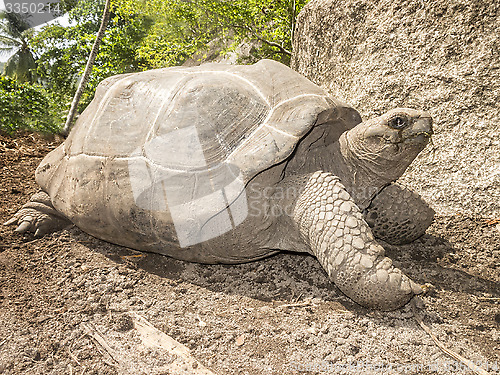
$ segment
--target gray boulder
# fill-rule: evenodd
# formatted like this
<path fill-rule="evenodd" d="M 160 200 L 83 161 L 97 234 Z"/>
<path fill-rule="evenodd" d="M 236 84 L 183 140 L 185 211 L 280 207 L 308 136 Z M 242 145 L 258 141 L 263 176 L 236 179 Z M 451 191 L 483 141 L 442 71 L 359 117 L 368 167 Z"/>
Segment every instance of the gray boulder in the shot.
<path fill-rule="evenodd" d="M 367 119 L 395 107 L 413 107 L 427 109 L 436 121 L 434 140 L 435 148 L 420 154 L 402 178 L 405 185 L 418 192 L 441 214 L 447 215 L 460 213 L 484 216 L 498 216 L 500 212 L 500 150 L 499 124 L 500 80 L 500 3 L 492 1 L 428 1 L 312 0 L 302 11 L 298 19 L 292 67 L 330 92 L 333 96 L 351 104 Z"/>

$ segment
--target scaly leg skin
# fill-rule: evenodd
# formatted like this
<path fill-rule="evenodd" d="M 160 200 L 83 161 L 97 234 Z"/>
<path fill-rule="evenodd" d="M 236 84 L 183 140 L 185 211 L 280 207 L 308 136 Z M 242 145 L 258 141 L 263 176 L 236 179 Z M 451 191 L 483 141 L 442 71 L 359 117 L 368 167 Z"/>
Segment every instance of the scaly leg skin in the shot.
<path fill-rule="evenodd" d="M 414 295 L 422 292 L 421 288 L 395 267 L 390 259 L 384 256 L 384 250 L 376 241 L 359 208 L 336 176 L 320 171 L 308 176 L 305 181 L 303 177 L 294 181 L 284 182 L 300 189 L 292 214 L 292 219 L 296 224 L 303 240 L 310 245 L 312 254 L 316 256 L 333 281 L 341 291 L 360 305 L 381 310 L 394 310 L 406 304 Z"/>
<path fill-rule="evenodd" d="M 8 225 L 17 224 L 18 226 L 14 231 L 21 233 L 30 232 L 34 232 L 35 236 L 39 237 L 44 235 L 64 228 L 72 224 L 65 217 L 53 208 L 50 197 L 44 192 L 38 192 L 31 197 L 30 201 L 23 206 L 11 219 L 4 223 L 4 225 Z"/>
<path fill-rule="evenodd" d="M 370 205 L 365 212 L 365 217 L 367 222 L 371 228 L 374 236 L 394 245 L 409 243 L 422 236 L 431 224 L 435 213 L 419 195 L 397 184 L 391 184 L 380 191 L 378 195 L 374 197 Z"/>

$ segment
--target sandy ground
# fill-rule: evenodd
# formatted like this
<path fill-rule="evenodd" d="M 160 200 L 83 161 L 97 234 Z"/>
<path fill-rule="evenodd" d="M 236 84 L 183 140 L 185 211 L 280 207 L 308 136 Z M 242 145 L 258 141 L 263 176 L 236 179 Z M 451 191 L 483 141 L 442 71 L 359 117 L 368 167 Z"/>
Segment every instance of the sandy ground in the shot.
<path fill-rule="evenodd" d="M 386 313 L 367 310 L 355 304 L 339 292 L 313 257 L 299 254 L 280 254 L 262 261 L 233 266 L 192 264 L 153 254 L 145 254 L 97 240 L 74 227 L 39 239 L 12 233 L 12 228 L 0 227 L 0 374 L 169 374 L 166 366 L 175 359 L 165 351 L 144 346 L 131 322 L 130 313 L 135 311 L 159 329 L 190 348 L 193 356 L 217 374 L 454 374 L 471 373 L 442 353 L 417 324 L 409 307 Z M 385 246 L 394 263 L 420 284 L 429 283 L 434 286 L 423 298 L 422 317 L 438 338 L 448 347 L 482 366 L 492 374 L 500 373 L 500 222 L 493 217 L 485 218 L 456 216 L 437 218 L 424 237 L 407 246 Z M 37 189 L 32 175 L 42 156 L 57 145 L 57 141 L 30 135 L 11 138 L 0 135 L 1 198 L 0 221 L 6 221 Z M 105 350 L 85 333 L 85 326 L 94 327 L 113 350 L 117 358 L 110 358 Z"/>

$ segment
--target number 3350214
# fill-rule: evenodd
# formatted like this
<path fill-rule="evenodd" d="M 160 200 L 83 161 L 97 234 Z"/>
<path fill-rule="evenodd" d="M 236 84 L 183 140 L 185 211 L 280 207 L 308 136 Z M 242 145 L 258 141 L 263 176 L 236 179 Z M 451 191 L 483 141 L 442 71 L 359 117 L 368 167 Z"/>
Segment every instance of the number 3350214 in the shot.
<path fill-rule="evenodd" d="M 28 13 L 32 14 L 41 13 L 60 13 L 61 9 L 60 10 L 60 5 L 58 2 L 54 3 L 48 3 L 48 4 L 41 2 L 5 2 L 5 10 L 9 13 Z"/>

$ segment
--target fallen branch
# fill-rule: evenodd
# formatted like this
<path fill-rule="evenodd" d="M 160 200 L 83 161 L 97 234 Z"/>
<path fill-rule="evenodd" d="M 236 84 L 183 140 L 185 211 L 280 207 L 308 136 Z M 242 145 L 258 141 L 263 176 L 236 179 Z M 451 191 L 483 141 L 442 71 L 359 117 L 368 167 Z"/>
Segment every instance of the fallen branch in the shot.
<path fill-rule="evenodd" d="M 85 330 L 87 335 L 93 339 L 97 343 L 101 346 L 101 347 L 108 355 L 111 360 L 111 363 L 106 362 L 111 366 L 114 366 L 113 362 L 118 365 L 120 364 L 117 354 L 115 352 L 108 344 L 99 332 L 93 327 L 83 322 L 82 325 Z"/>
<path fill-rule="evenodd" d="M 133 320 L 135 329 L 139 332 L 143 344 L 148 347 L 159 347 L 181 359 L 181 361 L 175 360 L 170 364 L 168 365 L 171 372 L 176 374 L 178 373 L 194 375 L 215 375 L 214 373 L 205 367 L 192 356 L 188 348 L 163 332 L 157 329 L 149 322 L 144 318 L 132 311 L 131 316 Z"/>
<path fill-rule="evenodd" d="M 423 321 L 417 310 L 415 299 L 419 297 L 414 297 L 411 302 L 412 311 L 415 319 L 421 327 L 431 338 L 438 347 L 445 353 L 449 356 L 467 366 L 470 370 L 479 375 L 490 375 L 489 373 L 469 360 L 463 357 L 457 353 L 451 350 L 444 346 L 433 333 L 431 330 Z"/>

